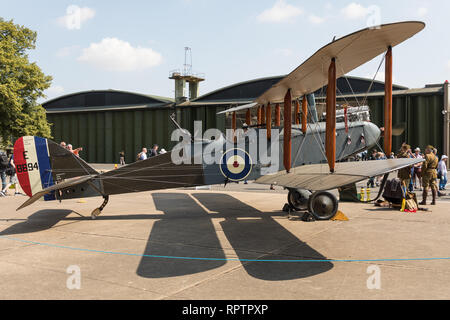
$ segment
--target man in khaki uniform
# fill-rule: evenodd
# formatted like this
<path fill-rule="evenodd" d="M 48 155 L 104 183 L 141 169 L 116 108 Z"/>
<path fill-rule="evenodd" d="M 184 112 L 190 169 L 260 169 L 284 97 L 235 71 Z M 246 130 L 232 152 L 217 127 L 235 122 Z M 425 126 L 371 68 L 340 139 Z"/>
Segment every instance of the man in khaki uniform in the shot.
<path fill-rule="evenodd" d="M 402 185 L 403 186 L 407 188 L 409 185 L 411 177 L 411 166 L 410 166 L 403 168 L 398 171 L 398 177 L 401 181 Z M 411 158 L 412 156 L 411 148 L 408 144 L 403 144 L 397 156 L 397 158 Z"/>
<path fill-rule="evenodd" d="M 428 145 L 425 150 L 425 158 L 424 156 L 425 161 L 422 166 L 422 175 L 423 195 L 423 199 L 420 205 L 426 205 L 426 201 L 428 193 L 428 187 L 431 187 L 432 193 L 432 200 L 431 205 L 436 205 L 437 190 L 438 190 L 436 181 L 437 177 L 438 158 L 433 152 L 434 148 L 435 147 Z"/>

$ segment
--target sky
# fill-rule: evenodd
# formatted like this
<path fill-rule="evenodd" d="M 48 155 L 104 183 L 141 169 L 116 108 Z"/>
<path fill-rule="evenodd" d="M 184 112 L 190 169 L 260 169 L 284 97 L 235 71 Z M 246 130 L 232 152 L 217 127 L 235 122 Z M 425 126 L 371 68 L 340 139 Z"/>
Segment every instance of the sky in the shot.
<path fill-rule="evenodd" d="M 213 0 L 171 0 L 161 1 L 147 0 L 109 1 L 103 0 L 87 1 L 66 0 L 14 1 L 0 0 L 0 17 L 25 26 L 37 32 L 36 50 L 29 51 L 30 60 L 36 62 L 46 74 L 53 77 L 52 86 L 45 92 L 47 97 L 40 102 L 63 95 L 86 90 L 114 89 L 170 97 L 174 97 L 174 82 L 168 78 L 171 71 L 183 68 L 186 47 L 191 47 L 193 72 L 204 73 L 207 80 L 200 84 L 200 95 L 239 82 L 265 77 L 288 74 L 323 46 L 332 40 L 375 24 L 412 20 L 424 21 L 427 27 L 414 37 L 394 48 L 394 83 L 412 88 L 422 87 L 426 84 L 442 83 L 450 77 L 450 43 L 448 39 L 448 22 L 450 18 L 450 0 L 424 0 L 364 1 L 236 0 L 219 1 Z M 373 78 L 382 58 L 378 57 L 353 71 L 349 75 Z M 384 67 L 376 77 L 382 81 Z"/>

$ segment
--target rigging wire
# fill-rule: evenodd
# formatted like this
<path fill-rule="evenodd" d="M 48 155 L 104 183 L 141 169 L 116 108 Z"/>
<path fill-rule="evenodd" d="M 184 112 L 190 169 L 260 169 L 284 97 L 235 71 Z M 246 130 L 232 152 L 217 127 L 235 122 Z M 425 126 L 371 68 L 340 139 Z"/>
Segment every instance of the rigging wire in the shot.
<path fill-rule="evenodd" d="M 371 90 L 377 75 L 378 75 L 380 69 L 385 60 L 386 54 L 383 55 L 377 70 L 371 82 L 367 92 L 366 91 L 365 99 L 363 101 L 363 105 L 365 105 L 369 94 Z"/>

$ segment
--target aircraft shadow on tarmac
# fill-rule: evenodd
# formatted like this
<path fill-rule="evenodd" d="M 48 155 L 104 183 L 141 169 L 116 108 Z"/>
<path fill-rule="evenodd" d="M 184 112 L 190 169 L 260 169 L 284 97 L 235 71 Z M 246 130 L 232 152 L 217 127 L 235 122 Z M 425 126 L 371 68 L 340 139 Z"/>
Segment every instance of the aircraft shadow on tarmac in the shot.
<path fill-rule="evenodd" d="M 241 261 L 246 259 L 273 260 L 326 260 L 324 256 L 303 242 L 273 219 L 274 216 L 285 216 L 280 212 L 262 212 L 227 194 L 196 193 L 191 196 L 183 193 L 152 193 L 156 209 L 164 212 L 163 218 L 160 214 L 149 214 L 109 216 L 103 215 L 96 219 L 103 220 L 133 220 L 158 219 L 153 225 L 143 255 L 200 258 L 208 259 L 173 259 L 150 257 L 142 257 L 137 269 L 137 275 L 147 278 L 156 278 L 173 277 L 199 273 L 218 268 L 227 264 L 226 258 L 239 259 L 248 274 L 259 279 L 273 281 L 297 279 L 308 277 L 328 271 L 334 267 L 331 262 L 263 262 Z M 54 209 L 46 209 L 35 212 L 25 220 L 17 223 L 0 232 L 2 236 L 43 231 L 51 228 L 62 220 L 75 222 L 85 220 L 90 221 L 91 217 L 67 217 L 75 211 Z M 226 255 L 218 236 L 222 231 L 233 250 L 233 255 Z M 220 227 L 217 231 L 211 218 L 221 218 Z M 203 206 L 211 212 L 204 211 Z"/>
<path fill-rule="evenodd" d="M 184 257 L 225 259 L 226 257 L 217 235 L 221 230 L 236 253 L 239 260 L 247 259 L 272 260 L 297 260 L 308 259 L 321 260 L 326 258 L 318 252 L 300 240 L 272 218 L 274 212 L 266 213 L 262 212 L 226 194 L 219 194 L 197 193 L 192 195 L 196 200 L 213 213 L 207 213 L 193 198 L 186 194 L 162 193 L 152 194 L 156 208 L 164 212 L 164 217 L 160 220 L 155 222 L 151 232 L 143 255 L 154 255 Z M 258 262 L 240 261 L 248 274 L 259 279 L 273 281 L 297 279 L 308 277 L 325 272 L 333 268 L 333 264 L 329 262 Z M 227 262 L 223 260 L 191 260 L 142 257 L 136 273 L 142 277 L 151 278 L 172 277 L 203 272 L 223 266 Z M 221 229 L 216 231 L 210 217 L 224 218 L 220 223 Z"/>
<path fill-rule="evenodd" d="M 21 222 L 15 224 L 0 232 L 0 236 L 4 236 L 18 234 L 38 232 L 52 228 L 52 227 L 72 213 L 74 211 L 68 210 L 50 209 L 46 209 L 35 212 L 26 219 Z M 11 219 L 7 221 L 15 221 L 15 219 Z"/>

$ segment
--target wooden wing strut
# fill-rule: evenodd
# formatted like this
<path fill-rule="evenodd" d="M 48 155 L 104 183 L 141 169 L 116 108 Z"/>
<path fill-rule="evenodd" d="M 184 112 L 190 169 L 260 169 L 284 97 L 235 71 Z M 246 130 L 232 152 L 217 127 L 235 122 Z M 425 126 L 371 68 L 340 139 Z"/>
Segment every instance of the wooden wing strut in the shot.
<path fill-rule="evenodd" d="M 329 166 L 330 171 L 332 174 L 335 170 L 336 148 L 336 59 L 332 58 L 328 73 L 328 83 L 326 105 L 326 154 Z"/>
<path fill-rule="evenodd" d="M 384 129 L 385 127 L 384 135 L 384 150 L 387 156 L 389 156 L 392 150 L 392 116 L 393 92 L 392 94 L 393 86 L 393 82 L 392 65 L 393 61 L 392 52 L 392 48 L 390 45 L 386 54 L 385 63 L 385 92 L 384 115 Z"/>
<path fill-rule="evenodd" d="M 283 148 L 284 154 L 284 167 L 289 174 L 291 167 L 291 153 L 292 147 L 291 149 L 292 141 L 291 133 L 292 123 L 292 107 L 291 90 L 289 89 L 286 94 L 284 100 L 284 150 Z"/>

